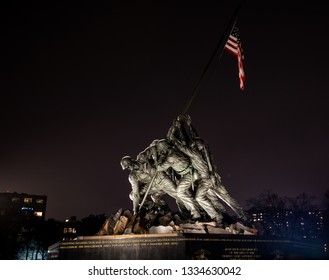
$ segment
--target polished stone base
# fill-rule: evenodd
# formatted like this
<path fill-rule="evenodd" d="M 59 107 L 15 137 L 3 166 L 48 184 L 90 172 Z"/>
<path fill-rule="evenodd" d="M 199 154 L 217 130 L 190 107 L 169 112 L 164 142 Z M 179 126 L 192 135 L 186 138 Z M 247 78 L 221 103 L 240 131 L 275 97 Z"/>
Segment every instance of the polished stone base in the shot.
<path fill-rule="evenodd" d="M 121 260 L 177 260 L 200 259 L 230 260 L 243 259 L 255 260 L 286 259 L 303 259 L 307 260 L 318 259 L 324 259 L 323 250 L 322 246 L 303 243 L 289 240 L 277 239 L 262 236 L 246 235 L 222 234 L 149 234 L 142 235 L 119 235 L 97 236 L 89 236 L 79 237 L 75 240 L 59 242 L 49 248 L 48 259 L 79 260 L 77 259 L 90 260 L 102 260 L 106 259 Z"/>

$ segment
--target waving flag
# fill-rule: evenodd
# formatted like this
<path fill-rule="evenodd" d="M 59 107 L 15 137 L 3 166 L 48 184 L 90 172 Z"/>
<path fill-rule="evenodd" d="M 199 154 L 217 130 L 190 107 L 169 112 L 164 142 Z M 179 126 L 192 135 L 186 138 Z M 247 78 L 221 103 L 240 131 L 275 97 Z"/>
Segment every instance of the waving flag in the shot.
<path fill-rule="evenodd" d="M 246 79 L 244 70 L 243 66 L 244 56 L 242 47 L 239 34 L 239 32 L 236 22 L 235 24 L 230 35 L 224 48 L 236 57 L 238 61 L 238 66 L 239 74 L 240 86 L 241 90 L 244 90 L 244 83 Z"/>

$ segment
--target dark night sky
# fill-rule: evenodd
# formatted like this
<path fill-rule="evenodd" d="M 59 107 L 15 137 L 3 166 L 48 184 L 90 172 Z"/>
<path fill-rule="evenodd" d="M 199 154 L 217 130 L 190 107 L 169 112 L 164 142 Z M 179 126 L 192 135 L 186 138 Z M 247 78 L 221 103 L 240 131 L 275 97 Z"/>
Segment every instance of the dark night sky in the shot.
<path fill-rule="evenodd" d="M 123 156 L 130 155 L 134 157 L 155 139 L 164 138 L 175 117 L 181 113 L 223 32 L 237 1 L 187 1 L 185 5 L 172 1 L 84 1 L 65 3 L 50 1 L 37 3 L 8 1 L 0 4 L 1 47 L 0 66 L 0 191 L 12 191 L 48 195 L 47 218 L 65 219 L 73 215 L 82 218 L 90 214 L 110 214 L 121 208 L 132 208 L 128 195 L 131 189 L 127 171 L 122 171 L 119 162 Z M 302 192 L 316 195 L 320 205 L 329 180 L 328 79 L 329 19 L 323 2 L 298 3 L 298 7 L 280 0 L 259 5 L 259 1 L 244 1 L 238 16 L 241 36 L 245 54 L 246 88 L 243 93 L 239 88 L 237 62 L 233 56 L 224 52 L 221 60 L 214 60 L 189 111 L 194 125 L 203 139 L 209 144 L 224 184 L 232 195 L 243 205 L 248 198 L 256 196 L 265 189 L 272 189 L 282 195 L 295 196 Z"/>

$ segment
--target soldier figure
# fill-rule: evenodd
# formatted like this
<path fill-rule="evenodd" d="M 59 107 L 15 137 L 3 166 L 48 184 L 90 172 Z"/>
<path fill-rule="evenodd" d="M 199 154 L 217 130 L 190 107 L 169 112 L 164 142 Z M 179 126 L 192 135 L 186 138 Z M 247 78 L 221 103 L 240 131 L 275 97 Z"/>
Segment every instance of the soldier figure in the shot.
<path fill-rule="evenodd" d="M 138 211 L 138 209 L 141 202 L 141 195 L 146 193 L 149 187 L 149 193 L 154 201 L 159 204 L 163 204 L 165 202 L 161 199 L 161 195 L 165 193 L 169 195 L 178 201 L 179 199 L 177 196 L 175 184 L 165 172 L 157 171 L 154 169 L 144 169 L 143 164 L 133 159 L 129 156 L 126 156 L 121 159 L 121 165 L 123 170 L 130 170 L 129 176 L 128 178 L 132 188 L 132 193 L 131 191 L 130 197 L 133 202 L 133 211 L 135 215 Z M 153 184 L 150 186 L 151 182 Z"/>
<path fill-rule="evenodd" d="M 193 178 L 196 188 L 195 199 L 200 206 L 204 209 L 211 219 L 215 220 L 218 224 L 222 223 L 223 216 L 221 213 L 226 211 L 223 205 L 218 201 L 218 197 L 216 196 L 209 195 L 208 191 L 213 187 L 213 184 L 210 175 L 209 168 L 207 163 L 202 156 L 199 149 L 195 142 L 191 142 L 190 146 L 187 145 L 187 139 L 181 140 L 177 139 L 175 135 L 183 135 L 182 126 L 181 128 L 181 123 L 178 119 L 170 129 L 167 135 L 168 139 L 182 152 L 187 155 L 190 159 L 191 164 L 193 168 Z M 190 141 L 193 141 L 191 137 Z"/>
<path fill-rule="evenodd" d="M 157 171 L 164 171 L 168 172 L 171 168 L 177 177 L 176 181 L 177 189 L 177 195 L 184 205 L 186 209 L 190 211 L 193 220 L 201 219 L 201 215 L 198 209 L 198 206 L 191 193 L 189 189 L 190 189 L 193 183 L 192 168 L 189 158 L 169 143 L 166 139 L 162 139 L 156 143 L 158 155 Z"/>

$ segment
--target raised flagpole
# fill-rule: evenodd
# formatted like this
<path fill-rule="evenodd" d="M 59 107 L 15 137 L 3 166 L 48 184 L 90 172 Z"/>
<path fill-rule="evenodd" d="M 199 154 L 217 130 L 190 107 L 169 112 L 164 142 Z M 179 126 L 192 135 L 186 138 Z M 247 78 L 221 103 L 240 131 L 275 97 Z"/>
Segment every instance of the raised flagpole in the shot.
<path fill-rule="evenodd" d="M 226 42 L 233 28 L 236 21 L 237 14 L 241 5 L 241 3 L 239 3 L 232 16 L 223 34 L 214 51 L 209 61 L 200 77 L 200 78 L 193 92 L 193 93 L 186 104 L 182 113 L 182 115 L 188 114 L 187 113 L 192 102 L 198 91 L 206 73 L 207 73 L 208 69 L 217 53 L 220 47 L 222 46 L 220 56 L 219 54 L 219 59 L 221 58 Z"/>

